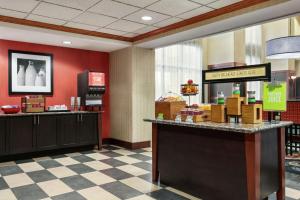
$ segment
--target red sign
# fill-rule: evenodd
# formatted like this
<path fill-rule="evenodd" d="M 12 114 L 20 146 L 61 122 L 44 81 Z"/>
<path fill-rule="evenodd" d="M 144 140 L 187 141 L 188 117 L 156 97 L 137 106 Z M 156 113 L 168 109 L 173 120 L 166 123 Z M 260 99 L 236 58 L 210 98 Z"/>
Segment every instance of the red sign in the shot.
<path fill-rule="evenodd" d="M 94 72 L 90 72 L 89 75 L 89 84 L 87 85 L 92 86 L 105 86 L 105 75 L 104 73 Z"/>

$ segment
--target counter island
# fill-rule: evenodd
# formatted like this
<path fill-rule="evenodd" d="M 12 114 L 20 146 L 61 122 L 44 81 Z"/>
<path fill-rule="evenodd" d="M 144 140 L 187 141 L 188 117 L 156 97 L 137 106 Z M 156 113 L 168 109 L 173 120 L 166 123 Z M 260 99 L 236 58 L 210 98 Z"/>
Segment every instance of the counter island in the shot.
<path fill-rule="evenodd" d="M 219 123 L 207 122 L 195 123 L 177 122 L 169 120 L 158 120 L 144 119 L 148 122 L 152 122 L 153 169 L 153 181 L 158 181 L 158 177 L 160 182 L 205 200 L 254 200 L 267 199 L 270 194 L 276 192 L 277 199 L 281 200 L 285 199 L 285 168 L 284 164 L 285 154 L 285 140 L 284 127 L 292 124 L 292 122 L 281 122 L 277 124 L 271 124 L 267 122 L 260 124 L 249 124 Z"/>

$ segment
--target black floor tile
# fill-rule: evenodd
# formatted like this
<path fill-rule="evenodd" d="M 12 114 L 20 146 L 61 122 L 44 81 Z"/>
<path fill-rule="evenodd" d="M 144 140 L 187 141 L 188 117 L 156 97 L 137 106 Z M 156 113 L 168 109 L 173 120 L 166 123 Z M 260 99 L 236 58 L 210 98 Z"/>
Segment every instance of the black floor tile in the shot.
<path fill-rule="evenodd" d="M 150 193 L 148 195 L 158 200 L 188 200 L 188 199 L 182 196 L 176 194 L 170 191 L 164 189 L 160 189 L 162 190 L 158 190 Z"/>
<path fill-rule="evenodd" d="M 87 162 L 93 161 L 95 160 L 89 157 L 84 155 L 79 155 L 81 156 L 75 156 L 71 158 L 77 161 L 82 163 Z"/>
<path fill-rule="evenodd" d="M 84 200 L 86 199 L 79 194 L 80 193 L 75 192 L 72 192 L 68 193 L 52 197 L 50 198 L 53 200 Z"/>
<path fill-rule="evenodd" d="M 46 169 L 58 167 L 62 166 L 61 164 L 54 160 L 45 160 L 37 162 L 43 167 Z"/>
<path fill-rule="evenodd" d="M 122 149 L 115 146 L 107 145 L 103 145 L 103 148 L 107 150 L 115 150 Z"/>
<path fill-rule="evenodd" d="M 18 160 L 14 161 L 17 163 L 15 164 L 20 164 L 32 162 L 36 162 L 32 159 L 25 159 L 23 160 Z"/>
<path fill-rule="evenodd" d="M 96 171 L 90 167 L 86 166 L 88 165 L 80 164 L 74 164 L 76 165 L 71 165 L 67 167 L 69 168 L 75 172 L 79 174 L 81 174 Z"/>
<path fill-rule="evenodd" d="M 31 184 L 33 185 L 28 185 L 15 188 L 12 189 L 13 192 L 18 200 L 35 200 L 42 199 L 48 197 L 48 195 L 40 188 L 35 184 Z"/>
<path fill-rule="evenodd" d="M 143 169 L 150 172 L 152 171 L 152 165 L 149 163 L 145 162 L 142 162 L 138 163 L 134 163 L 133 165 L 135 166 Z"/>
<path fill-rule="evenodd" d="M 62 178 L 61 181 L 62 181 L 66 184 L 71 188 L 74 190 L 79 190 L 92 187 L 96 185 L 95 184 L 83 177 L 79 175 L 75 175 L 77 176 L 73 176 Z"/>
<path fill-rule="evenodd" d="M 105 163 L 111 166 L 116 167 L 126 165 L 127 165 L 127 163 L 111 158 L 109 159 L 101 160 L 101 162 Z"/>
<path fill-rule="evenodd" d="M 58 155 L 54 155 L 50 157 L 53 159 L 55 159 L 67 157 L 66 155 L 62 154 Z"/>
<path fill-rule="evenodd" d="M 105 152 L 103 152 L 99 153 L 109 157 L 113 158 L 114 157 L 119 157 L 124 155 L 120 154 L 119 154 L 115 152 L 109 151 Z"/>
<path fill-rule="evenodd" d="M 112 182 L 107 184 L 101 185 L 102 188 L 118 197 L 122 199 L 126 199 L 135 197 L 144 194 L 140 192 L 120 182 Z"/>
<path fill-rule="evenodd" d="M 112 169 L 101 170 L 101 173 L 103 173 L 117 180 L 120 180 L 132 177 L 134 176 L 130 174 L 116 168 L 110 168 Z"/>
<path fill-rule="evenodd" d="M 1 176 L 0 178 L 0 190 L 7 189 L 9 187 L 5 181 Z"/>
<path fill-rule="evenodd" d="M 128 156 L 142 161 L 148 161 L 152 159 L 151 157 L 140 154 L 133 154 Z"/>
<path fill-rule="evenodd" d="M 6 176 L 14 174 L 23 173 L 23 171 L 19 167 L 15 165 L 16 166 L 10 166 L 0 167 L 0 173 L 2 176 Z"/>
<path fill-rule="evenodd" d="M 51 173 L 47 170 L 39 170 L 41 171 L 28 172 L 27 175 L 36 183 L 52 180 L 56 179 L 56 177 Z"/>

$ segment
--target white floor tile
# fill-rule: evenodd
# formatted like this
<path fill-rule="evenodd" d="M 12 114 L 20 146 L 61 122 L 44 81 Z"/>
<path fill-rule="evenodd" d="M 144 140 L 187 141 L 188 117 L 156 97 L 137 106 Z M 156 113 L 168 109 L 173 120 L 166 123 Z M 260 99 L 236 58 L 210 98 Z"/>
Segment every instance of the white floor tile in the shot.
<path fill-rule="evenodd" d="M 117 167 L 115 167 L 123 171 L 133 175 L 136 176 L 144 175 L 145 174 L 149 173 L 149 172 L 143 169 L 136 167 L 132 165 L 126 165 Z"/>
<path fill-rule="evenodd" d="M 96 171 L 94 172 L 93 172 L 82 174 L 82 176 L 89 180 L 97 185 L 100 185 L 116 181 L 116 180 L 100 172 Z"/>
<path fill-rule="evenodd" d="M 167 187 L 166 189 L 181 196 L 182 196 L 191 200 L 202 200 L 193 196 L 183 192 L 171 187 Z"/>
<path fill-rule="evenodd" d="M 24 173 L 19 173 L 21 174 L 17 174 L 6 176 L 3 177 L 6 182 L 9 186 L 11 188 L 27 185 L 33 184 L 34 183 L 32 179 L 26 174 Z"/>
<path fill-rule="evenodd" d="M 100 199 L 107 200 L 120 200 L 120 199 L 112 194 L 97 186 L 94 187 L 85 189 L 78 191 L 78 193 L 82 195 L 85 198 L 89 200 L 96 200 Z"/>
<path fill-rule="evenodd" d="M 121 182 L 139 191 L 143 193 L 147 193 L 161 189 L 160 188 L 160 187 L 151 183 L 148 182 L 140 178 L 136 177 L 134 177 L 130 178 L 121 180 Z"/>
<path fill-rule="evenodd" d="M 298 190 L 297 190 L 290 188 L 286 187 L 286 196 L 294 199 L 300 199 L 300 191 Z"/>
<path fill-rule="evenodd" d="M 44 169 L 42 166 L 35 162 L 28 162 L 30 163 L 25 163 L 17 165 L 25 172 L 30 172 L 42 170 Z"/>
<path fill-rule="evenodd" d="M 56 161 L 65 166 L 72 165 L 80 163 L 79 162 L 69 157 L 65 157 L 61 158 L 55 159 Z"/>
<path fill-rule="evenodd" d="M 91 154 L 87 154 L 85 155 L 96 160 L 100 160 L 109 159 L 109 157 L 102 154 L 97 153 L 93 153 Z"/>
<path fill-rule="evenodd" d="M 102 170 L 111 168 L 113 167 L 109 165 L 100 161 L 93 161 L 84 163 L 86 165 L 96 170 Z"/>
<path fill-rule="evenodd" d="M 142 161 L 140 160 L 126 156 L 119 156 L 121 157 L 117 157 L 114 159 L 127 163 L 128 164 L 132 164 L 137 163 Z"/>
<path fill-rule="evenodd" d="M 58 178 L 68 177 L 71 176 L 76 175 L 76 173 L 70 169 L 64 166 L 60 166 L 62 167 L 51 168 L 47 170 L 52 173 L 52 174 Z"/>
<path fill-rule="evenodd" d="M 13 193 L 10 189 L 6 189 L 4 190 L 0 190 L 0 200 L 17 200 L 17 199 Z"/>
<path fill-rule="evenodd" d="M 60 195 L 61 194 L 68 193 L 74 191 L 71 188 L 61 181 L 57 179 L 56 180 L 52 180 L 38 183 L 37 184 L 47 195 L 51 197 L 52 196 Z"/>

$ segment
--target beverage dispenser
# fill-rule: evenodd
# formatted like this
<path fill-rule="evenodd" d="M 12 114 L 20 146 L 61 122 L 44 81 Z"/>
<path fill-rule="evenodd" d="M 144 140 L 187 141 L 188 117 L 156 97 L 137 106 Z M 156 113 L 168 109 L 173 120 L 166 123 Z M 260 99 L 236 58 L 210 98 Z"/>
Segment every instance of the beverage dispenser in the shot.
<path fill-rule="evenodd" d="M 82 106 L 87 110 L 101 110 L 101 108 L 103 104 L 103 95 L 105 92 L 105 74 L 103 73 L 91 71 L 85 71 L 79 74 L 78 73 L 78 78 L 77 82 L 78 86 L 78 96 L 81 97 Z"/>

